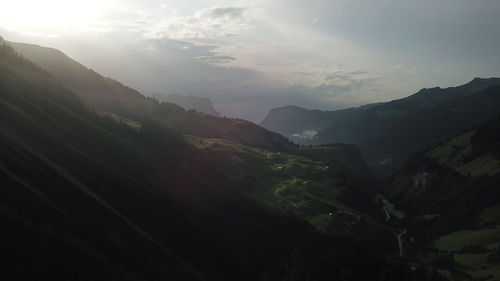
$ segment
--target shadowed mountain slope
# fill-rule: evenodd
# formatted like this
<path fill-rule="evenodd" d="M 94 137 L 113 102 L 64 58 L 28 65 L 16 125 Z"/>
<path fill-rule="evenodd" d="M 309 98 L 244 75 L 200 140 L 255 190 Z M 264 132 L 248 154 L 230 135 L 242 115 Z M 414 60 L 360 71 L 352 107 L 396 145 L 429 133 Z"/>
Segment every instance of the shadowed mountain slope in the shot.
<path fill-rule="evenodd" d="M 191 111 L 187 111 L 180 106 L 170 103 L 161 103 L 154 99 L 146 97 L 134 90 L 110 78 L 106 78 L 75 61 L 58 50 L 30 44 L 18 43 L 5 41 L 20 54 L 48 72 L 65 86 L 75 92 L 88 108 L 101 112 L 116 114 L 140 122 L 147 120 L 154 120 L 171 130 L 183 134 L 190 134 L 208 137 L 227 139 L 253 146 L 272 149 L 294 149 L 287 139 L 277 133 L 271 132 L 251 122 L 237 119 L 221 118 Z"/>

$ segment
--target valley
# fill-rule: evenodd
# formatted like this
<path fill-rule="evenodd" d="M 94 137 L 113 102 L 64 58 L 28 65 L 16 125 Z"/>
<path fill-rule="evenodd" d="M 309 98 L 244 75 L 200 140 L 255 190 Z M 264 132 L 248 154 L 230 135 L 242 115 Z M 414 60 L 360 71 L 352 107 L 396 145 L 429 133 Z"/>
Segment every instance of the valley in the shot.
<path fill-rule="evenodd" d="M 6 230 L 0 241 L 0 249 L 9 262 L 0 271 L 0 279 L 10 280 L 276 280 L 280 281 L 299 280 L 495 281 L 499 280 L 500 218 L 500 132 L 498 79 L 475 79 L 467 85 L 446 89 L 425 89 L 405 99 L 332 112 L 310 111 L 294 107 L 274 110 L 262 125 L 268 129 L 248 121 L 187 110 L 173 103 L 159 101 L 86 68 L 59 51 L 34 45 L 6 42 L 0 45 L 0 178 L 3 185 L 0 198 L 0 218 Z M 308 130 L 308 137 L 297 144 L 286 138 Z"/>
<path fill-rule="evenodd" d="M 263 205 L 287 213 L 293 213 L 319 230 L 334 235 L 343 235 L 367 237 L 367 232 L 373 233 L 378 232 L 383 233 L 389 230 L 372 218 L 365 216 L 358 210 L 348 207 L 349 203 L 342 202 L 349 192 L 358 192 L 351 183 L 343 182 L 336 173 L 342 175 L 343 171 L 334 164 L 335 158 L 329 161 L 317 160 L 298 155 L 280 152 L 276 153 L 244 146 L 233 142 L 219 139 L 207 139 L 191 136 L 186 136 L 188 142 L 201 149 L 230 154 L 232 167 L 230 172 L 234 178 L 245 182 L 250 186 L 242 191 L 249 197 Z M 369 194 L 358 193 L 356 197 L 360 199 L 355 205 L 370 204 Z M 371 230 L 365 232 L 364 227 Z"/>

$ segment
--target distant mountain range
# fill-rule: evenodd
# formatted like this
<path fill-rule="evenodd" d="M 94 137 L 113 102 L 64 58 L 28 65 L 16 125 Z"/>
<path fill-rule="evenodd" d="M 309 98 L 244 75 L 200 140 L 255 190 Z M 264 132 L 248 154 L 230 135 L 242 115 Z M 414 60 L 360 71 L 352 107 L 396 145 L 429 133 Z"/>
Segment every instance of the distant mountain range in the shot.
<path fill-rule="evenodd" d="M 189 95 L 185 96 L 179 95 L 170 95 L 156 94 L 151 97 L 158 99 L 159 101 L 173 103 L 178 105 L 187 110 L 194 110 L 203 113 L 219 117 L 220 113 L 216 111 L 210 99 L 202 97 L 195 96 Z"/>
<path fill-rule="evenodd" d="M 386 173 L 392 171 L 403 163 L 409 156 L 446 137 L 450 137 L 464 130 L 471 128 L 500 113 L 500 79 L 496 78 L 486 79 L 476 78 L 470 82 L 462 86 L 443 89 L 439 88 L 423 89 L 417 93 L 406 98 L 383 103 L 373 104 L 360 107 L 334 111 L 327 111 L 309 110 L 290 106 L 272 110 L 266 118 L 260 125 L 268 129 L 281 133 L 297 143 L 308 144 L 346 143 L 357 145 L 370 165 L 377 170 Z"/>

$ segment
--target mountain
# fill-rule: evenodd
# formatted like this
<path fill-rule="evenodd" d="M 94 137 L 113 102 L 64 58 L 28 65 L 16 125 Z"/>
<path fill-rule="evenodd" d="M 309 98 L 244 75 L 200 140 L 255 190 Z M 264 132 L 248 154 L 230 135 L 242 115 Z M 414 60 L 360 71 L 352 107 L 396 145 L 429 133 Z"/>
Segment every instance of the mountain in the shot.
<path fill-rule="evenodd" d="M 437 145 L 414 156 L 396 173 L 391 178 L 390 187 L 387 191 L 391 199 L 407 212 L 406 224 L 417 242 L 409 250 L 436 260 L 448 260 L 445 264 L 448 268 L 476 278 L 484 278 L 489 276 L 490 280 L 498 280 L 500 276 L 500 265 L 497 251 L 500 244 L 500 191 L 497 186 L 500 181 L 500 118 L 497 117 L 471 130 L 449 139 L 441 141 Z"/>
<path fill-rule="evenodd" d="M 77 94 L 86 106 L 90 109 L 106 115 L 116 115 L 140 123 L 150 120 L 156 121 L 165 127 L 180 134 L 189 134 L 207 137 L 227 139 L 253 146 L 272 149 L 296 149 L 286 138 L 276 133 L 267 130 L 251 122 L 243 120 L 230 118 L 208 117 L 198 112 L 188 111 L 177 105 L 170 103 L 161 103 L 154 99 L 146 97 L 137 91 L 126 86 L 110 78 L 106 78 L 75 61 L 60 51 L 55 49 L 43 47 L 37 45 L 4 41 L 15 49 L 21 55 L 48 72 L 65 86 Z"/>
<path fill-rule="evenodd" d="M 189 95 L 185 96 L 177 95 L 167 95 L 157 94 L 152 96 L 162 102 L 167 102 L 176 104 L 187 110 L 194 110 L 203 113 L 219 117 L 221 115 L 215 109 L 210 99 L 206 98 Z"/>
<path fill-rule="evenodd" d="M 136 138 L 144 138 L 127 127 L 100 117 L 86 110 L 75 94 L 63 86 L 59 82 L 30 62 L 19 57 L 11 48 L 2 44 L 0 48 L 0 131 L 1 153 L 0 176 L 2 184 L 0 204 L 3 229 L 0 245 L 5 263 L 0 270 L 2 278 L 8 280 L 38 279 L 81 280 L 96 278 L 113 280 L 143 278 L 148 279 L 165 278 L 172 274 L 195 280 L 201 279 L 197 271 L 146 231 L 159 213 L 167 221 L 171 214 L 182 220 L 184 215 L 175 209 L 171 202 L 155 199 L 159 191 L 152 189 L 146 174 L 155 162 L 150 153 L 144 153 Z M 172 140 L 170 150 L 160 150 L 166 156 L 175 158 L 176 153 L 183 149 L 173 149 L 178 141 Z M 143 204 L 155 205 L 157 209 L 156 215 L 144 209 Z M 141 217 L 150 217 L 139 225 L 136 220 Z M 168 171 L 170 165 L 157 166 Z M 157 265 L 145 263 L 146 258 Z"/>
<path fill-rule="evenodd" d="M 500 113 L 499 87 L 500 79 L 496 78 L 486 79 L 476 78 L 469 83 L 458 87 L 442 89 L 440 88 L 424 89 L 409 97 L 384 103 L 331 112 L 310 111 L 302 109 L 296 109 L 284 108 L 273 110 L 261 125 L 293 138 L 296 142 L 308 144 L 347 143 L 357 145 L 370 165 L 379 172 L 386 173 L 392 171 L 402 164 L 410 155 L 421 150 L 443 138 L 452 136 L 464 130 L 471 128 Z M 315 132 L 308 138 L 302 136 L 311 131 Z"/>
<path fill-rule="evenodd" d="M 336 111 L 330 112 L 315 110 L 310 110 L 294 106 L 284 106 L 286 107 L 277 108 L 270 111 L 268 115 L 260 124 L 262 126 L 266 128 L 280 133 L 289 137 L 293 137 L 305 131 L 316 132 L 323 130 L 327 128 L 332 118 L 331 114 L 336 114 Z M 311 135 L 311 139 L 315 135 Z"/>
<path fill-rule="evenodd" d="M 9 46 L 0 44 L 0 57 L 0 220 L 2 224 L 0 240 L 3 262 L 0 272 L 2 280 L 304 280 L 420 280 L 423 275 L 429 280 L 443 280 L 441 276 L 424 265 L 414 265 L 388 257 L 395 249 L 394 229 L 384 224 L 354 205 L 370 209 L 371 195 L 364 195 L 367 189 L 361 177 L 354 177 L 348 166 L 364 166 L 357 160 L 342 160 L 353 148 L 345 150 L 343 146 L 323 147 L 329 156 L 322 153 L 315 158 L 293 152 L 262 149 L 223 139 L 180 135 L 154 120 L 145 120 L 141 123 L 117 114 L 100 114 L 88 109 L 81 97 L 52 75 L 19 55 Z M 200 114 L 200 118 L 217 118 Z"/>
<path fill-rule="evenodd" d="M 376 105 L 378 104 L 372 104 L 357 108 L 352 108 L 334 111 L 329 111 L 311 110 L 294 106 L 287 106 L 271 110 L 267 117 L 260 123 L 260 125 L 270 130 L 278 132 L 299 143 L 303 143 L 307 144 L 312 143 L 316 134 L 326 129 L 334 123 L 338 123 L 345 122 L 352 119 L 364 110 Z"/>
<path fill-rule="evenodd" d="M 146 109 L 150 103 L 144 96 L 137 91 L 126 86 L 110 78 L 104 77 L 92 70 L 73 60 L 57 49 L 42 47 L 37 45 L 5 41 L 9 45 L 13 47 L 19 54 L 33 62 L 41 68 L 47 71 L 79 96 L 88 107 L 97 110 L 107 110 L 111 109 L 116 110 L 129 110 L 133 107 L 140 107 Z"/>

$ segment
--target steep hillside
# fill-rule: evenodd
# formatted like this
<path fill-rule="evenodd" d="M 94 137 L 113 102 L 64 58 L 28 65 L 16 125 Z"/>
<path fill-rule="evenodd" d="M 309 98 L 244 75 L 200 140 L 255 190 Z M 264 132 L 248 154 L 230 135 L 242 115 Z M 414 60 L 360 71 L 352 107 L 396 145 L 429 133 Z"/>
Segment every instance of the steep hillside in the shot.
<path fill-rule="evenodd" d="M 141 94 L 135 90 L 127 87 L 120 83 L 112 79 L 104 77 L 70 58 L 60 51 L 56 49 L 43 47 L 36 45 L 12 42 L 6 42 L 15 49 L 19 54 L 33 62 L 41 68 L 48 71 L 53 76 L 63 83 L 68 88 L 74 91 L 84 101 L 86 105 L 94 109 L 112 109 L 116 110 L 133 108 L 131 106 L 140 107 L 146 110 L 150 102 Z"/>
<path fill-rule="evenodd" d="M 162 102 L 167 102 L 176 104 L 182 107 L 187 110 L 195 110 L 195 111 L 215 116 L 219 117 L 221 115 L 215 109 L 210 99 L 206 98 L 189 95 L 185 96 L 177 95 L 167 95 L 157 94 L 152 96 Z"/>
<path fill-rule="evenodd" d="M 147 183 L 137 178 L 152 159 L 124 139 L 132 136 L 128 128 L 102 120 L 85 109 L 76 96 L 34 65 L 18 57 L 10 48 L 3 45 L 0 49 L 0 108 L 1 161 L 0 172 L 2 187 L 0 203 L 3 228 L 1 241 L 2 255 L 6 263 L 1 270 L 1 276 L 9 281 L 35 278 L 43 280 L 50 278 L 83 280 L 97 278 L 134 280 L 135 276 L 146 278 L 165 278 L 171 274 L 197 279 L 197 273 L 180 258 L 164 247 L 145 230 L 147 222 L 139 226 L 134 219 L 147 215 L 139 205 L 147 203 L 158 205 L 156 193 Z M 176 212 L 182 221 L 182 216 L 169 202 L 165 202 L 162 213 Z M 160 264 L 151 267 L 142 260 L 149 256 L 166 266 L 163 271 Z M 129 212 L 130 208 L 137 209 L 136 213 Z M 135 264 L 134 269 L 126 266 L 131 264 Z"/>
<path fill-rule="evenodd" d="M 180 139 L 152 123 L 146 123 L 137 131 L 107 118 L 102 118 L 86 110 L 74 94 L 33 64 L 17 56 L 10 48 L 2 46 L 0 50 L 0 156 L 0 175 L 2 186 L 0 201 L 0 216 L 3 227 L 0 242 L 4 264 L 0 270 L 3 280 L 23 280 L 35 278 L 41 280 L 254 280 L 276 259 L 289 252 L 312 232 L 291 218 L 282 218 L 259 207 L 238 195 L 225 173 L 224 159 L 195 150 Z M 271 233 L 279 233 L 283 231 L 289 233 L 288 240 L 276 240 Z M 256 253 L 250 249 L 258 249 L 257 245 L 264 247 Z"/>
<path fill-rule="evenodd" d="M 442 142 L 436 146 L 410 159 L 394 177 L 395 188 L 391 191 L 392 197 L 405 206 L 416 213 L 432 213 L 437 210 L 443 209 L 456 210 L 452 212 L 446 211 L 441 215 L 445 226 L 452 227 L 456 225 L 463 226 L 466 219 L 489 207 L 493 204 L 500 204 L 500 194 L 495 186 L 500 178 L 500 119 L 497 118 L 488 122 L 474 130 Z M 455 211 L 462 212 L 459 217 Z M 475 204 L 465 204 L 469 201 Z"/>
<path fill-rule="evenodd" d="M 500 79 L 484 79 L 476 78 L 467 84 L 457 87 L 443 89 L 439 88 L 424 89 L 413 95 L 406 98 L 385 103 L 365 106 L 360 108 L 329 112 L 324 112 L 297 110 L 284 114 L 283 110 L 278 110 L 279 114 L 273 111 L 262 125 L 290 137 L 291 131 L 312 130 L 318 131 L 311 138 L 295 138 L 296 141 L 308 144 L 348 143 L 357 145 L 370 165 L 377 170 L 384 173 L 394 170 L 412 154 L 421 150 L 443 138 L 452 136 L 464 130 L 471 128 L 500 113 L 499 87 Z M 287 127 L 287 122 L 301 124 L 295 128 Z M 315 118 L 307 117 L 311 115 Z"/>
<path fill-rule="evenodd" d="M 103 111 L 141 122 L 152 120 L 159 122 L 167 128 L 182 134 L 192 134 L 206 137 L 221 138 L 231 140 L 249 145 L 272 149 L 290 150 L 295 148 L 287 139 L 278 134 L 264 129 L 253 123 L 241 120 L 228 118 L 207 117 L 203 114 L 186 110 L 177 105 L 169 103 L 161 103 L 154 99 L 145 97 L 135 90 L 125 86 L 110 78 L 106 78 L 73 60 L 58 50 L 30 44 L 18 43 L 5 41 L 20 54 L 48 72 L 65 86 L 75 92 L 88 108 L 98 111 Z"/>
<path fill-rule="evenodd" d="M 493 280 L 500 280 L 500 267 L 497 263 L 489 262 L 489 256 L 493 256 L 500 243 L 500 192 L 497 185 L 500 181 L 500 118 L 488 122 L 474 130 L 442 142 L 430 149 L 412 158 L 392 179 L 393 187 L 390 191 L 392 199 L 408 212 L 407 222 L 420 241 L 421 249 L 434 248 L 442 251 L 442 255 L 451 255 L 456 264 L 449 265 L 477 278 L 493 275 Z"/>

